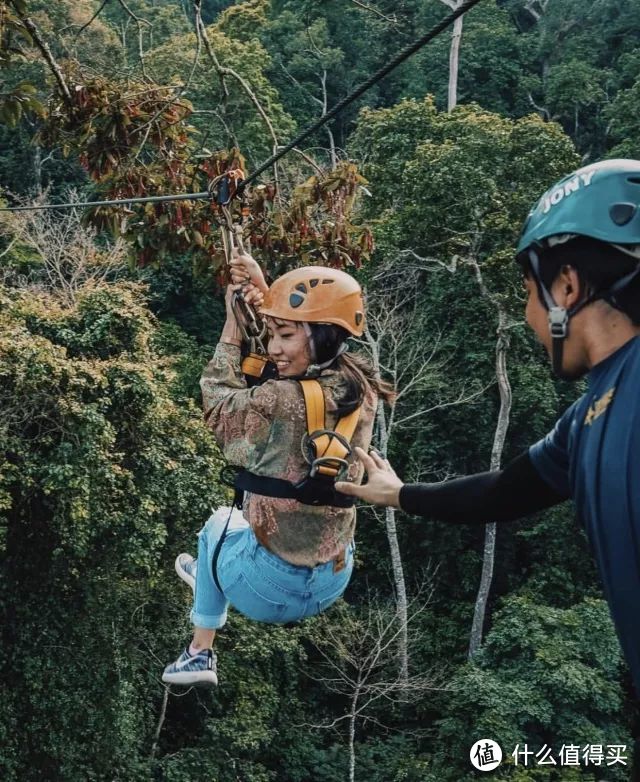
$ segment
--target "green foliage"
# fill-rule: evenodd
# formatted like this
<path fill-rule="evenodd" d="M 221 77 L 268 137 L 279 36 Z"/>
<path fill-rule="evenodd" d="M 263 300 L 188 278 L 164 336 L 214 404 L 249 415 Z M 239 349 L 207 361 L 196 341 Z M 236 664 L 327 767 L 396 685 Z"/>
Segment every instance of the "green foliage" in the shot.
<path fill-rule="evenodd" d="M 536 752 L 547 743 L 557 756 L 562 744 L 631 744 L 617 719 L 624 698 L 619 681 L 621 656 L 606 604 L 603 600 L 586 599 L 566 609 L 558 609 L 515 594 L 504 600 L 502 607 L 495 615 L 483 649 L 472 662 L 461 668 L 452 682 L 455 717 L 440 721 L 440 737 L 448 751 L 438 753 L 435 763 L 444 780 L 469 779 L 467 758 L 470 744 L 482 737 L 491 737 L 500 744 L 506 757 L 496 777 L 511 779 L 514 760 L 509 755 L 517 745 L 527 744 Z M 518 778 L 547 780 L 564 779 L 554 767 L 539 767 Z M 619 766 L 606 768 L 606 780 L 628 779 L 628 767 Z M 602 778 L 603 769 L 594 769 L 596 779 Z M 452 767 L 451 758 L 458 759 Z"/>
<path fill-rule="evenodd" d="M 604 113 L 610 121 L 610 133 L 615 145 L 609 152 L 609 157 L 636 158 L 640 157 L 640 148 L 638 144 L 639 126 L 637 107 L 640 94 L 640 49 L 621 56 L 619 62 L 621 88 Z"/>
<path fill-rule="evenodd" d="M 4 730 L 16 720 L 25 725 L 2 760 L 6 780 L 19 768 L 24 779 L 30 766 L 48 778 L 81 779 L 88 767 L 95 779 L 111 774 L 123 779 L 146 778 L 140 747 L 151 740 L 156 688 L 150 654 L 168 655 L 181 613 L 168 588 L 174 577 L 166 572 L 174 550 L 184 545 L 222 496 L 215 487 L 220 459 L 192 401 L 177 406 L 170 393 L 175 378 L 174 358 L 153 352 L 152 339 L 157 326 L 145 308 L 140 289 L 131 284 L 83 290 L 74 309 L 62 309 L 53 298 L 36 298 L 3 290 L 0 347 L 0 397 L 3 401 L 0 506 L 3 557 L 1 597 L 5 649 L 39 649 L 40 654 L 25 654 L 11 667 L 12 688 L 20 681 L 21 698 L 5 703 L 1 719 Z M 50 729 L 50 713 L 56 713 L 56 729 Z M 86 703 L 101 704 L 87 713 Z"/>
<path fill-rule="evenodd" d="M 187 635 L 189 595 L 176 581 L 171 562 L 179 549 L 194 550 L 195 534 L 213 506 L 229 501 L 217 482 L 220 456 L 200 419 L 198 378 L 225 317 L 209 268 L 208 205 L 205 224 L 185 225 L 188 208 L 106 214 L 117 231 L 138 231 L 146 266 L 130 273 L 136 282 L 84 287 L 72 307 L 23 283 L 36 261 L 23 244 L 3 237 L 0 297 L 0 684 L 0 774 L 3 780 L 217 780 L 221 782 L 330 782 L 349 776 L 345 729 L 319 730 L 348 711 L 348 700 L 318 680 L 328 652 L 324 627 L 343 628 L 344 610 L 358 622 L 367 618 L 372 592 L 390 600 L 388 545 L 383 526 L 362 508 L 358 528 L 359 568 L 347 597 L 349 607 L 294 628 L 264 627 L 234 616 L 217 641 L 222 686 L 215 692 L 171 697 L 156 741 L 163 697 L 158 675 Z M 522 220 L 539 193 L 578 163 L 602 156 L 639 156 L 640 25 L 636 0 L 541 2 L 501 0 L 482 4 L 465 16 L 460 54 L 459 109 L 445 115 L 450 36 L 443 34 L 309 140 L 305 150 L 324 164 L 331 148 L 364 164 L 369 195 L 357 217 L 374 223 L 378 251 L 360 276 L 374 294 L 417 265 L 418 294 L 401 359 L 435 353 L 435 365 L 397 406 L 396 419 L 416 415 L 396 431 L 390 459 L 404 477 L 431 480 L 487 469 L 499 400 L 494 382 L 496 302 L 506 307 L 510 320 L 507 365 L 514 396 L 505 461 L 542 435 L 581 389 L 552 381 L 546 357 L 522 324 L 522 295 L 512 253 Z M 449 685 L 410 705 L 381 701 L 355 735 L 356 778 L 378 782 L 456 782 L 473 778 L 467 758 L 471 740 L 489 734 L 511 751 L 516 744 L 628 743 L 630 718 L 621 687 L 620 655 L 584 536 L 566 504 L 524 523 L 498 527 L 496 566 L 483 651 L 470 663 L 465 658 L 482 557 L 483 529 L 401 517 L 397 526 L 407 579 L 414 592 L 435 569 L 431 606 L 417 619 L 412 671 L 436 670 Z M 203 44 L 197 63 L 192 4 L 183 0 L 136 0 L 107 4 L 90 26 L 80 29 L 102 5 L 95 0 L 54 2 L 1 2 L 0 186 L 26 196 L 51 185 L 50 200 L 67 184 L 86 184 L 86 174 L 61 148 L 73 144 L 108 192 L 132 195 L 202 186 L 211 149 L 241 147 L 250 170 L 272 153 L 273 137 L 245 89 L 228 73 L 224 88 Z M 300 0 L 202 0 L 202 13 L 210 43 L 223 68 L 236 70 L 264 108 L 281 144 L 347 94 L 407 43 L 450 11 L 443 2 L 379 0 L 365 3 Z M 82 133 L 59 139 L 43 133 L 42 105 L 63 111 L 51 71 L 18 16 L 29 11 L 74 91 L 74 122 L 89 118 Z M 299 231 L 286 260 L 296 264 L 309 203 L 334 191 L 301 156 L 291 156 L 280 172 L 283 193 L 306 179 L 292 217 Z M 620 770 L 522 769 L 507 763 L 498 775 L 518 782 L 623 779 Z M 483 388 L 470 402 L 438 409 L 438 403 Z M 492 298 L 482 296 L 471 260 L 476 260 Z M 335 226 L 322 225 L 331 248 L 343 241 Z M 265 235 L 272 246 L 283 241 L 279 223 Z M 183 123 L 173 104 L 175 98 L 193 113 Z M 274 207 L 275 190 L 264 201 L 265 215 Z"/>
<path fill-rule="evenodd" d="M 267 22 L 267 13 L 270 4 L 269 0 L 249 0 L 242 3 L 234 4 L 221 13 L 217 26 L 222 32 L 230 38 L 246 42 L 253 41 L 255 46 L 258 40 L 258 33 Z"/>

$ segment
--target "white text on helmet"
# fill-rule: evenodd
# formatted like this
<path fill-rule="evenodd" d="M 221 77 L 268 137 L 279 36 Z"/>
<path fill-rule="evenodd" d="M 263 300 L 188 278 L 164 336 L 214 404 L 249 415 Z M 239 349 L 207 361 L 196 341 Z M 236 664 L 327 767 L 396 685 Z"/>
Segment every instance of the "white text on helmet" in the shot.
<path fill-rule="evenodd" d="M 543 196 L 543 213 L 546 214 L 551 210 L 551 208 L 559 203 L 566 197 L 577 191 L 582 187 L 588 187 L 596 170 L 592 170 L 577 175 L 566 182 L 561 186 L 554 189 L 547 195 Z"/>

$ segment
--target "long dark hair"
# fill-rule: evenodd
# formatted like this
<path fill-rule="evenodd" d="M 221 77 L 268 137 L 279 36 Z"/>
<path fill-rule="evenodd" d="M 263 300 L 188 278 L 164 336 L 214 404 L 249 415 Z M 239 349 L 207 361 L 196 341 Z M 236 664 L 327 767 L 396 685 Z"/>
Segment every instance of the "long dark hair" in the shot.
<path fill-rule="evenodd" d="M 341 353 L 330 366 L 340 372 L 346 381 L 347 389 L 343 397 L 337 401 L 338 413 L 342 415 L 349 413 L 363 402 L 365 395 L 372 391 L 388 404 L 393 404 L 396 394 L 392 385 L 379 377 L 370 361 L 360 354 Z M 323 364 L 338 354 L 341 347 L 350 336 L 347 330 L 337 325 L 317 323 L 309 323 L 315 352 L 314 363 Z"/>

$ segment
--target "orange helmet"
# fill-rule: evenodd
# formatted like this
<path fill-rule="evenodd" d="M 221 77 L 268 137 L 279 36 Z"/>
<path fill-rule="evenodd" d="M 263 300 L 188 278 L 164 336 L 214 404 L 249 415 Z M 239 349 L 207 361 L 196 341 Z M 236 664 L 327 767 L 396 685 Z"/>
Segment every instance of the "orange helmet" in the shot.
<path fill-rule="evenodd" d="M 312 266 L 305 266 L 286 273 L 277 279 L 266 294 L 259 314 L 287 320 L 314 323 L 326 323 L 341 326 L 354 336 L 361 336 L 364 330 L 364 304 L 360 285 L 346 272 L 326 267 Z"/>

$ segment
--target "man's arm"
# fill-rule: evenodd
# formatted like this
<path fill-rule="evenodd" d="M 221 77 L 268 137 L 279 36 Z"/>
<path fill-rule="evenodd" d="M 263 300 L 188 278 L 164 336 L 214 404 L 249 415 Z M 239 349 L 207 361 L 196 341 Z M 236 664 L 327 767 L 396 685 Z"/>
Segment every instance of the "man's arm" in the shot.
<path fill-rule="evenodd" d="M 375 454 L 367 455 L 360 449 L 356 449 L 367 470 L 368 482 L 363 487 L 341 482 L 336 485 L 337 490 L 375 504 L 396 506 L 409 513 L 452 523 L 482 523 L 514 520 L 559 503 L 569 498 L 551 488 L 542 478 L 534 466 L 527 451 L 508 464 L 503 470 L 476 474 L 441 483 L 403 484 L 386 460 Z"/>

